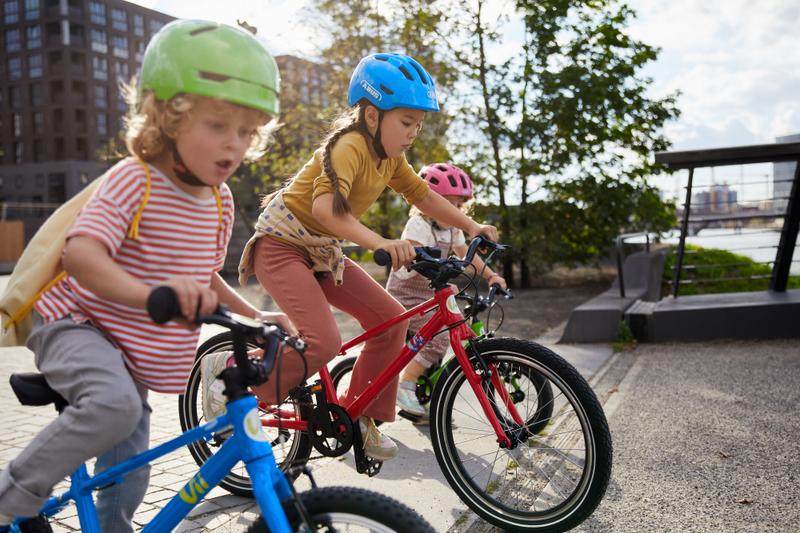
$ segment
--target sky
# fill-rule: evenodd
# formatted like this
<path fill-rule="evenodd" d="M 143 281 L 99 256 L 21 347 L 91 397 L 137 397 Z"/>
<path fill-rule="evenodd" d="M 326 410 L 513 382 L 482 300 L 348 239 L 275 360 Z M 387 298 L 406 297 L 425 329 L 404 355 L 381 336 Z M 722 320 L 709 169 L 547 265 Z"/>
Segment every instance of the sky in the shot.
<path fill-rule="evenodd" d="M 796 0 L 630 0 L 628 5 L 639 14 L 629 27 L 629 33 L 637 39 L 662 49 L 658 60 L 647 67 L 644 74 L 652 78 L 651 96 L 660 97 L 680 90 L 678 105 L 682 112 L 681 117 L 665 125 L 665 133 L 674 150 L 682 150 L 775 142 L 777 136 L 800 133 L 800 59 L 797 28 L 800 24 L 800 2 Z M 269 47 L 275 54 L 288 53 L 313 59 L 325 42 L 308 15 L 308 0 L 195 0 L 188 2 L 173 0 L 133 0 L 133 2 L 181 18 L 201 18 L 234 24 L 239 17 L 258 27 Z M 494 52 L 499 56 L 516 51 L 521 34 L 519 23 L 512 18 L 505 28 L 506 45 Z M 511 13 L 512 2 L 508 0 L 491 1 L 490 13 Z"/>

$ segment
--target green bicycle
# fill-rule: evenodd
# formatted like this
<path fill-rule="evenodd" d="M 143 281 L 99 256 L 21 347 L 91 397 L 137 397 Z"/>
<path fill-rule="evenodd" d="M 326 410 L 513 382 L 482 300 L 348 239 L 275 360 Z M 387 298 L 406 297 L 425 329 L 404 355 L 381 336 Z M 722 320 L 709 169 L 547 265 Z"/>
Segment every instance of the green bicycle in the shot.
<path fill-rule="evenodd" d="M 537 408 L 527 422 L 532 433 L 537 434 L 546 426 L 553 413 L 553 393 L 549 382 L 538 373 L 528 368 L 498 368 L 504 383 L 511 386 L 508 388 L 510 397 L 515 404 L 524 401 L 529 394 L 536 394 L 538 398 L 536 402 Z M 494 284 L 485 296 L 481 296 L 476 288 L 474 295 L 462 293 L 455 298 L 466 302 L 463 312 L 464 317 L 469 319 L 471 328 L 480 339 L 493 337 L 502 324 L 502 318 L 496 329 L 487 331 L 484 323 L 479 316 L 486 311 L 490 313 L 495 308 L 502 310 L 497 301 L 498 296 L 508 299 L 514 299 L 511 291 Z M 453 356 L 452 349 L 448 349 L 438 363 L 430 367 L 418 378 L 415 391 L 417 399 L 422 406 L 429 404 L 436 383 L 452 365 L 447 365 Z M 349 384 L 349 377 L 358 356 L 352 356 L 343 359 L 330 370 L 331 377 L 338 394 L 342 393 Z M 397 413 L 404 418 L 416 423 L 423 421 L 424 417 L 401 410 Z M 408 337 L 412 336 L 414 332 L 409 332 Z M 382 422 L 376 421 L 377 426 Z"/>

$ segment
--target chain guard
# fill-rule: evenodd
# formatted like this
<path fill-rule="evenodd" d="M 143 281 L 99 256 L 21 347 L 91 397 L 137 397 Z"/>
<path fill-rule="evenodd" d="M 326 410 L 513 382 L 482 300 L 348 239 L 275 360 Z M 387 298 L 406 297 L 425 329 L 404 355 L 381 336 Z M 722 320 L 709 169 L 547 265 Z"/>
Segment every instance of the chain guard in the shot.
<path fill-rule="evenodd" d="M 327 404 L 327 410 L 319 407 L 315 408 L 309 421 L 308 430 L 309 437 L 314 448 L 322 455 L 328 457 L 337 457 L 343 455 L 351 448 L 353 441 L 353 423 L 346 411 L 340 406 L 333 404 Z"/>

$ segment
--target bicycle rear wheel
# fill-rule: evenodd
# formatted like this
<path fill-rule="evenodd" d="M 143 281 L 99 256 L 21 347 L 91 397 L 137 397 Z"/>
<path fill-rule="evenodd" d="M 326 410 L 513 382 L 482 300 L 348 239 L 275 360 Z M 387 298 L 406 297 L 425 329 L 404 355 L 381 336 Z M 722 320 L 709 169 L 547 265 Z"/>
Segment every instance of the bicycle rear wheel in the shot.
<path fill-rule="evenodd" d="M 320 531 L 402 533 L 433 533 L 434 529 L 416 512 L 398 501 L 383 495 L 363 489 L 351 487 L 325 487 L 312 490 L 299 494 L 314 523 L 313 526 Z M 302 521 L 295 507 L 294 502 L 290 500 L 282 504 L 293 531 L 301 531 Z M 247 533 L 265 533 L 269 531 L 261 516 L 248 528 Z"/>
<path fill-rule="evenodd" d="M 508 338 L 496 338 L 476 342 L 475 347 L 480 357 L 488 366 L 496 369 L 509 395 L 516 389 L 503 376 L 514 376 L 525 394 L 523 400 L 513 404 L 525 424 L 517 426 L 492 384 L 485 380 L 483 388 L 501 424 L 521 434 L 520 442 L 509 449 L 502 448 L 457 360 L 452 360 L 438 382 L 432 398 L 431 434 L 434 451 L 445 476 L 460 498 L 482 518 L 506 531 L 564 531 L 576 526 L 592 513 L 603 497 L 610 477 L 612 462 L 612 443 L 605 415 L 591 388 L 572 366 L 550 350 L 531 342 Z M 540 404 L 539 389 L 550 387 L 549 406 Z M 477 359 L 472 358 L 473 368 L 482 378 L 485 371 Z M 540 414 L 549 411 L 550 415 L 544 420 Z"/>
<path fill-rule="evenodd" d="M 209 354 L 233 350 L 230 332 L 223 332 L 204 342 L 197 350 L 195 363 L 191 371 L 184 394 L 178 395 L 179 415 L 182 430 L 186 431 L 207 422 L 202 407 L 202 394 L 200 364 L 201 359 Z M 311 452 L 311 446 L 307 434 L 301 431 L 264 427 L 264 431 L 272 446 L 277 464 L 288 476 L 290 467 L 306 464 Z M 243 464 L 239 462 L 220 483 L 221 487 L 238 496 L 253 498 L 252 483 Z M 215 434 L 211 441 L 202 440 L 190 444 L 188 448 L 196 463 L 201 466 L 212 456 L 225 441 L 225 434 Z M 295 404 L 287 403 L 282 406 L 283 410 L 294 409 L 296 416 L 301 417 L 299 408 Z M 261 410 L 262 418 L 275 416 Z M 248 349 L 257 348 L 249 344 Z"/>

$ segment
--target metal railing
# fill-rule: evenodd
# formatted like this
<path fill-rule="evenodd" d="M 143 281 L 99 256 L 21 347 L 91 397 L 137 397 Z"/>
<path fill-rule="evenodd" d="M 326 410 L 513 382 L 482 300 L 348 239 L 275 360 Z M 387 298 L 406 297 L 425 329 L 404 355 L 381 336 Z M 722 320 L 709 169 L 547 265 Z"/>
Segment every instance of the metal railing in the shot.
<path fill-rule="evenodd" d="M 656 162 L 664 164 L 671 170 L 688 169 L 688 181 L 686 187 L 677 253 L 671 284 L 672 294 L 677 298 L 681 284 L 748 279 L 769 279 L 769 289 L 780 292 L 786 291 L 791 265 L 800 261 L 792 258 L 797 239 L 800 222 L 800 142 L 789 142 L 772 144 L 677 152 L 664 152 L 656 154 Z M 685 256 L 693 251 L 686 249 L 686 238 L 693 228 L 703 228 L 714 223 L 739 225 L 754 219 L 782 219 L 783 223 L 778 244 L 773 246 L 738 247 L 739 250 L 775 247 L 775 260 L 756 262 L 762 264 L 772 264 L 772 271 L 770 275 L 753 274 L 748 276 L 725 276 L 704 280 L 681 280 L 683 270 L 700 270 L 715 267 L 731 267 L 734 263 L 711 265 L 684 265 Z M 715 213 L 692 214 L 692 202 L 693 184 L 696 168 L 754 164 L 756 163 L 796 162 L 793 179 L 769 181 L 765 183 L 792 182 L 791 191 L 787 197 L 770 197 L 769 201 L 786 200 L 786 209 L 756 210 L 734 212 L 731 208 Z M 735 204 L 729 198 L 722 201 L 706 201 L 705 205 Z M 765 200 L 744 200 L 751 203 Z"/>

